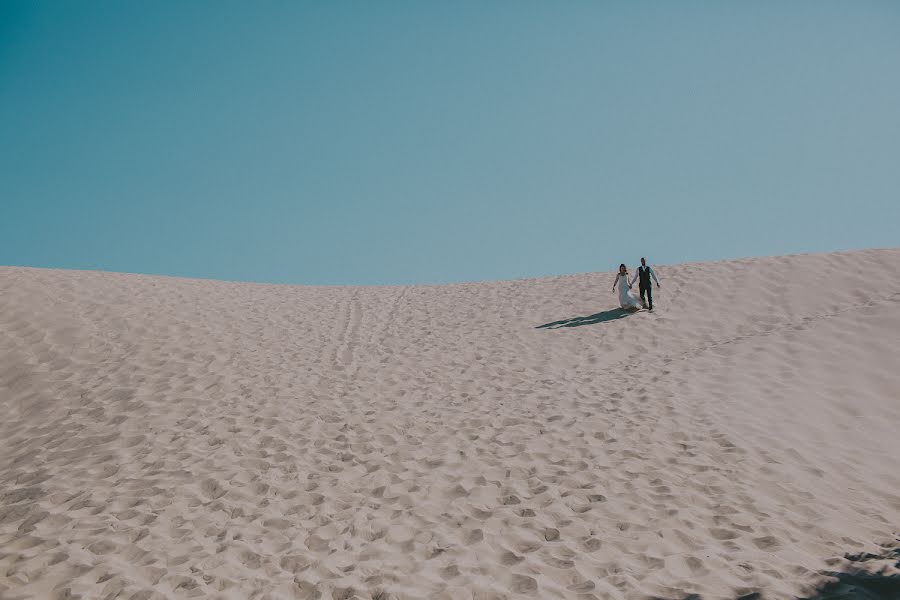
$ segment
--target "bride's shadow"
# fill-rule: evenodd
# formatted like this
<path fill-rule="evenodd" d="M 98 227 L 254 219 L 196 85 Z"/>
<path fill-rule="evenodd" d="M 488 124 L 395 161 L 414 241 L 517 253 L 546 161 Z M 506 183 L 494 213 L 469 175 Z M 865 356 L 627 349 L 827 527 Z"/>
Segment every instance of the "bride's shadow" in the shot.
<path fill-rule="evenodd" d="M 607 322 L 624 318 L 637 312 L 637 309 L 629 309 L 618 308 L 601 312 L 589 316 L 577 317 L 544 324 L 535 328 L 543 328 L 554 329 L 564 327 L 575 327 Z"/>

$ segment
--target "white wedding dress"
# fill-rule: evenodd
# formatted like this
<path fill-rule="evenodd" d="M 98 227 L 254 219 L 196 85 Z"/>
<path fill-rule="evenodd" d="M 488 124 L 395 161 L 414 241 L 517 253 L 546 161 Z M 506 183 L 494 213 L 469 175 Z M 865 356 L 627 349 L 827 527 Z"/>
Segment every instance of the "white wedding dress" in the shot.
<path fill-rule="evenodd" d="M 631 292 L 627 274 L 619 274 L 617 277 L 616 284 L 618 287 L 618 295 L 621 308 L 626 309 L 638 309 L 642 308 L 642 301 Z"/>

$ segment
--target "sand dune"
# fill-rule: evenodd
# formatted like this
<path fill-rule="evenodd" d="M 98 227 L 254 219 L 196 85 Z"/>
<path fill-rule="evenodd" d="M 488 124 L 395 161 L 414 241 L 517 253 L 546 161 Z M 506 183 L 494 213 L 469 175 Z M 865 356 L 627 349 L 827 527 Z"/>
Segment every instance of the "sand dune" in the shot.
<path fill-rule="evenodd" d="M 893 249 L 663 266 L 656 311 L 617 315 L 611 272 L 517 281 L 413 287 L 317 287 L 262 285 L 92 272 L 0 267 L 0 598 L 284 598 L 361 599 L 644 598 L 790 598 L 814 594 L 825 572 L 842 570 L 845 553 L 885 553 L 900 532 L 900 249 Z"/>

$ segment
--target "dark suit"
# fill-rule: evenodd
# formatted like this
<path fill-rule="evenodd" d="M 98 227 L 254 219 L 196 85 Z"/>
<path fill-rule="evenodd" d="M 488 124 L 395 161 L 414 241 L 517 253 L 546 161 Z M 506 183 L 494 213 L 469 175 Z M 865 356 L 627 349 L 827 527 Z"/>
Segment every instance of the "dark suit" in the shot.
<path fill-rule="evenodd" d="M 651 311 L 653 307 L 651 274 L 655 280 L 655 274 L 649 266 L 643 266 L 638 267 L 639 284 L 640 296 L 643 303 L 645 300 L 645 293 L 646 295 L 646 302 Z"/>

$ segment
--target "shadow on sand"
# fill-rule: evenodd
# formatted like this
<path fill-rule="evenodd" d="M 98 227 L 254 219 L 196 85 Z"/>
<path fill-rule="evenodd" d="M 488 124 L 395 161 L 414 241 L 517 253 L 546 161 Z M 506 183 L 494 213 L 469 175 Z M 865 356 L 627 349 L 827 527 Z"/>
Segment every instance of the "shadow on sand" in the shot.
<path fill-rule="evenodd" d="M 842 572 L 828 572 L 827 575 L 834 579 L 819 587 L 814 595 L 801 600 L 892 600 L 900 598 L 900 575 L 896 571 L 900 566 L 900 547 L 894 547 L 879 555 L 866 553 L 862 554 L 849 554 L 844 557 L 859 566 L 853 566 Z M 894 572 L 890 572 L 891 562 Z"/>
<path fill-rule="evenodd" d="M 900 547 L 886 548 L 883 554 L 847 554 L 843 557 L 853 563 L 843 571 L 829 571 L 821 574 L 828 577 L 828 581 L 822 583 L 813 591 L 813 595 L 795 599 L 798 600 L 900 600 L 900 575 L 896 571 L 900 566 Z M 767 600 L 771 597 L 762 592 L 752 592 L 735 598 L 735 600 Z M 691 594 L 677 600 L 703 600 L 698 594 Z M 657 597 L 653 600 L 663 600 Z"/>
<path fill-rule="evenodd" d="M 590 315 L 591 316 L 576 317 L 544 324 L 535 328 L 543 328 L 554 329 L 564 327 L 575 327 L 607 322 L 623 318 L 639 311 L 635 309 L 629 310 L 618 308 Z"/>

